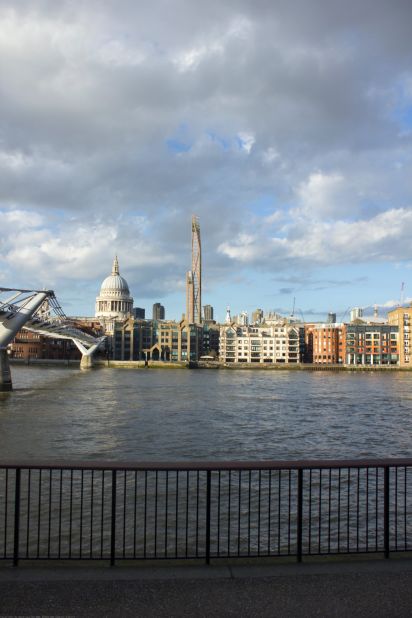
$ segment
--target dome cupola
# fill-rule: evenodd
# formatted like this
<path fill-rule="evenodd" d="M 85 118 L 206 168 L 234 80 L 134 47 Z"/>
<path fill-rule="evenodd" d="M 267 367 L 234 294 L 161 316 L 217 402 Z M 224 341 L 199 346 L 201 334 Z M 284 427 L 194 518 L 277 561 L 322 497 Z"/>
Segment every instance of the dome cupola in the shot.
<path fill-rule="evenodd" d="M 99 295 L 96 299 L 96 309 L 95 316 L 105 318 L 122 320 L 127 318 L 132 314 L 133 306 L 133 299 L 130 295 L 129 287 L 127 281 L 120 275 L 118 258 L 116 254 L 113 262 L 112 271 L 110 275 L 103 280 Z"/>

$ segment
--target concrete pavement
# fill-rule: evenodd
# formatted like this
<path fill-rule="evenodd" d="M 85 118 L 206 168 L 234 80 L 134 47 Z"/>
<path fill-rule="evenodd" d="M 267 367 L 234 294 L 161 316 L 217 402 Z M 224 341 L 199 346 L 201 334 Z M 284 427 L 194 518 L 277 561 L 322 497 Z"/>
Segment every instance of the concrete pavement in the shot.
<path fill-rule="evenodd" d="M 308 617 L 412 617 L 412 559 L 391 559 L 345 562 L 320 561 L 300 564 L 287 564 L 244 566 L 210 566 L 108 567 L 72 566 L 0 567 L 0 616 L 50 616 L 127 617 L 132 616 L 153 618 L 196 617 Z"/>

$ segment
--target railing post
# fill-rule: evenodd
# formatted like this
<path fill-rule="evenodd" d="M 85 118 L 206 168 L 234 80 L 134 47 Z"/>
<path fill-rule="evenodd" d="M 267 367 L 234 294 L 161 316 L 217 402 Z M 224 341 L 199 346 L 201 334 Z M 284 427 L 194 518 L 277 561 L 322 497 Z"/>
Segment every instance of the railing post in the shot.
<path fill-rule="evenodd" d="M 390 481 L 390 471 L 389 466 L 385 466 L 384 469 L 384 557 L 389 559 L 390 545 Z"/>
<path fill-rule="evenodd" d="M 116 533 L 116 483 L 117 471 L 112 469 L 112 490 L 111 513 L 111 538 L 110 561 L 110 566 L 114 566 L 115 562 Z"/>
<path fill-rule="evenodd" d="M 297 497 L 297 558 L 298 562 L 302 562 L 302 549 L 303 527 L 303 469 L 299 468 L 298 471 Z"/>
<path fill-rule="evenodd" d="M 207 472 L 207 482 L 206 505 L 206 553 L 205 551 L 206 564 L 209 565 L 210 563 L 210 536 L 211 514 L 211 472 L 209 469 Z"/>
<path fill-rule="evenodd" d="M 15 487 L 15 493 L 14 516 L 14 538 L 13 561 L 13 566 L 18 566 L 19 554 L 19 539 L 20 517 L 20 492 L 21 472 L 21 468 L 16 468 Z"/>

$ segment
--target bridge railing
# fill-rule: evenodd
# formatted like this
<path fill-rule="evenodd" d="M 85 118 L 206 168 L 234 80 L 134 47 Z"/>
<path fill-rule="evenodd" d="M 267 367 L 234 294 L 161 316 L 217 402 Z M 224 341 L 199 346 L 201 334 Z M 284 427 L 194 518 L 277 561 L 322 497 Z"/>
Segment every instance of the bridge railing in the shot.
<path fill-rule="evenodd" d="M 286 556 L 294 556 L 300 561 L 304 556 L 381 553 L 388 558 L 391 552 L 412 551 L 412 458 L 356 461 L 201 462 L 129 464 L 123 463 L 0 463 L 0 558 L 18 564 L 19 560 L 107 560 L 112 564 L 121 560 L 196 559 L 205 560 Z"/>

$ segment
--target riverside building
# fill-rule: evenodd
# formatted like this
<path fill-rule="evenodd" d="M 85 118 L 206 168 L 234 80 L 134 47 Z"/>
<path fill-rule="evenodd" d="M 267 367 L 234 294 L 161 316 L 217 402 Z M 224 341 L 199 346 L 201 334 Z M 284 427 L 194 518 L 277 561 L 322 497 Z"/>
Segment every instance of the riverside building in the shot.
<path fill-rule="evenodd" d="M 298 363 L 302 361 L 304 348 L 304 330 L 302 326 L 283 323 L 266 326 L 240 326 L 233 323 L 229 325 L 222 325 L 220 329 L 220 360 L 225 363 Z"/>
<path fill-rule="evenodd" d="M 343 364 L 345 361 L 345 325 L 339 324 L 325 323 L 327 324 L 311 324 L 305 326 L 305 340 L 306 344 L 305 355 L 306 362 L 318 364 Z"/>
<path fill-rule="evenodd" d="M 201 325 L 189 324 L 185 319 L 179 322 L 154 320 L 146 321 L 129 318 L 122 322 L 116 322 L 114 326 L 112 356 L 113 360 L 149 360 L 175 362 L 197 361 L 202 352 L 203 330 Z"/>
<path fill-rule="evenodd" d="M 220 325 L 218 324 L 207 321 L 205 321 L 203 325 L 202 355 L 205 355 L 217 360 L 219 356 L 220 334 Z"/>
<path fill-rule="evenodd" d="M 345 326 L 345 361 L 347 365 L 397 365 L 399 361 L 399 334 L 397 325 L 385 324 L 349 324 Z"/>
<path fill-rule="evenodd" d="M 399 336 L 399 366 L 408 367 L 412 366 L 412 349 L 411 334 L 412 312 L 412 306 L 407 307 L 400 307 L 388 312 L 388 324 L 389 324 L 398 328 Z"/>
<path fill-rule="evenodd" d="M 397 365 L 399 361 L 399 338 L 397 325 L 378 323 L 367 323 L 357 318 L 355 323 L 347 324 L 311 324 L 305 326 L 305 362 L 317 364 L 337 364 L 367 366 L 382 365 Z"/>
<path fill-rule="evenodd" d="M 28 363 L 32 360 L 77 360 L 81 360 L 81 355 L 77 347 L 71 340 L 59 339 L 48 337 L 23 329 L 17 333 L 15 338 L 8 347 L 9 358 L 22 360 Z"/>

